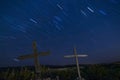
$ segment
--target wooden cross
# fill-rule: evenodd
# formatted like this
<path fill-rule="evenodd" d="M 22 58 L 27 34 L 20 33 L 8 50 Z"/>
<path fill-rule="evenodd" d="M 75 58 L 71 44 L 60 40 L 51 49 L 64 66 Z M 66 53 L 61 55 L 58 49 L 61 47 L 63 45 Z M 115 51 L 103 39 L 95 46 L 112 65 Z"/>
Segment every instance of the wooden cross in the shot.
<path fill-rule="evenodd" d="M 49 50 L 48 52 L 39 52 L 38 54 L 37 45 L 35 41 L 34 40 L 32 47 L 33 45 L 33 54 L 25 55 L 20 56 L 16 59 L 21 60 L 32 58 L 34 58 L 35 67 L 35 71 L 37 80 L 40 80 L 40 67 L 39 60 L 39 56 L 45 56 L 50 54 Z"/>
<path fill-rule="evenodd" d="M 80 75 L 80 70 L 79 66 L 78 57 L 85 57 L 89 56 L 84 54 L 78 55 L 77 56 L 77 52 L 75 46 L 74 48 L 74 55 L 68 55 L 63 57 L 68 58 L 75 58 L 77 67 L 78 75 L 79 80 L 82 80 L 81 73 Z"/>

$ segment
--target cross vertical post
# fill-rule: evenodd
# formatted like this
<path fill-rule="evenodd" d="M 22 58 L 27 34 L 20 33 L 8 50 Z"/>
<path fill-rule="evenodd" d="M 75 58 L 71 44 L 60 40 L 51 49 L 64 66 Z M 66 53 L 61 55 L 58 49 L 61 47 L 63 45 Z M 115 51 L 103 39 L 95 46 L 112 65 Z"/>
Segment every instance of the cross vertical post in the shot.
<path fill-rule="evenodd" d="M 77 68 L 78 74 L 79 79 L 82 80 L 80 72 L 79 64 L 78 59 L 76 48 L 74 46 L 74 53 L 76 61 Z"/>
<path fill-rule="evenodd" d="M 38 55 L 37 45 L 35 41 L 33 43 L 33 51 L 34 57 L 35 69 L 36 78 L 38 78 L 38 80 L 40 79 L 40 67 Z"/>

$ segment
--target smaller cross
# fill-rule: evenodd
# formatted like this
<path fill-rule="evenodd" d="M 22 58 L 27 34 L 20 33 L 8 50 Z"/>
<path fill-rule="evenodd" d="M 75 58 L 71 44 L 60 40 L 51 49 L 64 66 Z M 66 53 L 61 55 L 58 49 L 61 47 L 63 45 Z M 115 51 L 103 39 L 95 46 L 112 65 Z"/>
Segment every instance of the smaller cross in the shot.
<path fill-rule="evenodd" d="M 89 56 L 84 54 L 78 55 L 77 56 L 77 51 L 75 47 L 74 48 L 74 55 L 67 55 L 63 57 L 68 58 L 75 58 L 77 67 L 78 74 L 79 80 L 82 80 L 81 73 L 80 75 L 80 70 L 79 66 L 78 57 L 85 57 Z"/>

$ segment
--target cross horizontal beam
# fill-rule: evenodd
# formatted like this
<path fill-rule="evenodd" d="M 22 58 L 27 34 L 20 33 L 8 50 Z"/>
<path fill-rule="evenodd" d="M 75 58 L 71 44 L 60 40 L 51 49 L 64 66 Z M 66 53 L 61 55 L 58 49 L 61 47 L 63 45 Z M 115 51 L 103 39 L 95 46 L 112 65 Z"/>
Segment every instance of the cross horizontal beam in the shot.
<path fill-rule="evenodd" d="M 68 58 L 80 57 L 87 57 L 89 55 L 81 54 L 79 55 L 67 55 L 63 57 Z"/>
<path fill-rule="evenodd" d="M 40 52 L 37 54 L 32 54 L 20 56 L 16 59 L 21 60 L 32 58 L 34 58 L 36 56 L 45 56 L 50 54 L 50 51 L 46 51 L 48 52 Z"/>

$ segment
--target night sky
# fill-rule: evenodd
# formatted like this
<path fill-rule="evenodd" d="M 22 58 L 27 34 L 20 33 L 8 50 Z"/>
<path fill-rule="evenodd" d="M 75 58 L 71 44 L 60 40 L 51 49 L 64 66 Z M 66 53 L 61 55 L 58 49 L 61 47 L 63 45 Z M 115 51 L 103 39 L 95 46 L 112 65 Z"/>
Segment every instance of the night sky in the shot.
<path fill-rule="evenodd" d="M 30 59 L 22 61 L 15 61 L 14 59 L 20 55 L 31 54 L 33 53 L 32 46 L 32 42 L 35 40 L 37 43 L 37 47 L 39 51 L 45 51 L 50 50 L 51 54 L 48 56 L 40 57 L 40 63 L 43 64 L 59 65 L 74 64 L 74 59 L 66 59 L 62 56 L 66 55 L 73 54 L 73 47 L 76 46 L 78 54 L 86 54 L 90 55 L 86 58 L 81 58 L 79 59 L 79 63 L 108 63 L 116 61 L 120 61 L 120 0 L 0 0 L 0 67 L 3 66 L 29 65 L 33 65 L 33 59 Z"/>

